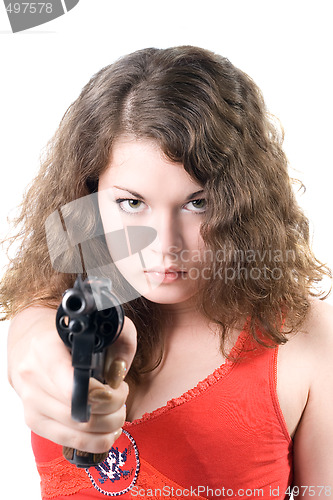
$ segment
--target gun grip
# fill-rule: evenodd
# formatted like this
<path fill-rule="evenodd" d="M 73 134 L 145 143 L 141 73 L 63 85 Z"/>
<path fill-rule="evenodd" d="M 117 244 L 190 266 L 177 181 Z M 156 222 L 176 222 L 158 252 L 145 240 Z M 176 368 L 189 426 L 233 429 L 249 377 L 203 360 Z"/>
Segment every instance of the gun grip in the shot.
<path fill-rule="evenodd" d="M 68 447 L 63 447 L 63 456 L 71 463 L 75 465 L 80 468 L 87 468 L 98 465 L 104 461 L 108 457 L 109 451 L 103 453 L 97 454 L 76 450 L 72 448 Z"/>
<path fill-rule="evenodd" d="M 90 418 L 90 406 L 88 403 L 89 381 L 90 377 L 90 372 L 87 370 L 82 370 L 78 368 L 74 368 L 74 378 L 73 383 L 72 404 L 71 413 L 73 419 L 79 422 L 88 422 Z"/>
<path fill-rule="evenodd" d="M 72 418 L 77 421 L 81 422 L 85 422 L 89 421 L 90 415 L 90 407 L 88 404 L 89 380 L 93 370 L 91 368 L 95 342 L 94 332 L 90 331 L 83 334 L 77 333 L 73 333 L 72 350 L 72 364 L 74 368 L 73 393 L 72 396 Z"/>

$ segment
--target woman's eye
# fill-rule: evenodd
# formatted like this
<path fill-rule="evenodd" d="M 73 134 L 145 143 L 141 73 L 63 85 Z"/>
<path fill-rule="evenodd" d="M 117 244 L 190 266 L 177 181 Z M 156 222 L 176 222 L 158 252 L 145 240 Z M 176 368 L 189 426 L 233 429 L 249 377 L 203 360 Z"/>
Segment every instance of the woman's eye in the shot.
<path fill-rule="evenodd" d="M 187 210 L 198 213 L 204 213 L 207 207 L 207 203 L 205 199 L 197 199 L 199 200 L 194 200 L 187 203 L 185 207 L 186 207 Z"/>
<path fill-rule="evenodd" d="M 122 211 L 129 213 L 135 213 L 142 212 L 143 209 L 145 204 L 140 200 L 134 199 L 117 199 L 116 202 L 119 206 Z"/>

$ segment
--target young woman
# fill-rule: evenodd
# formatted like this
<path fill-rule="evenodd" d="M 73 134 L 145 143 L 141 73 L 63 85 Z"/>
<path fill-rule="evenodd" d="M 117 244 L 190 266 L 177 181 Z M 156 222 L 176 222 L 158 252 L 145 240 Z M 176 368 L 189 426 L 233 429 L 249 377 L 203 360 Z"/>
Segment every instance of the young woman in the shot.
<path fill-rule="evenodd" d="M 166 497 L 232 498 L 244 497 L 331 497 L 333 485 L 333 377 L 331 366 L 333 351 L 332 308 L 317 298 L 324 294 L 317 288 L 329 271 L 314 257 L 309 246 L 308 222 L 295 200 L 279 133 L 266 109 L 260 91 L 250 78 L 224 58 L 200 48 L 186 46 L 162 50 L 146 49 L 126 56 L 95 75 L 67 111 L 48 150 L 48 156 L 26 196 L 18 222 L 22 227 L 22 246 L 2 279 L 1 292 L 4 316 L 12 319 L 9 338 L 9 380 L 24 402 L 26 422 L 32 430 L 32 442 L 41 479 L 43 498 L 103 498 L 107 496 L 155 498 Z M 75 242 L 64 249 L 64 229 L 68 221 L 68 207 L 75 207 L 72 232 L 80 226 L 81 242 L 91 242 L 79 251 L 84 268 L 112 278 L 114 292 L 125 298 L 126 321 L 122 334 L 110 350 L 106 371 L 107 385 L 91 379 L 89 397 L 93 410 L 88 424 L 73 422 L 70 412 L 73 376 L 70 356 L 55 330 L 55 313 L 62 294 L 76 279 Z M 123 258 L 112 235 L 121 228 L 128 232 L 130 228 L 153 228 L 157 237 L 133 251 L 133 245 Z M 108 458 L 99 466 L 80 470 L 64 459 L 61 445 L 95 453 L 110 449 Z M 61 224 L 49 224 L 53 213 L 61 214 Z M 104 236 L 95 237 L 102 222 Z"/>

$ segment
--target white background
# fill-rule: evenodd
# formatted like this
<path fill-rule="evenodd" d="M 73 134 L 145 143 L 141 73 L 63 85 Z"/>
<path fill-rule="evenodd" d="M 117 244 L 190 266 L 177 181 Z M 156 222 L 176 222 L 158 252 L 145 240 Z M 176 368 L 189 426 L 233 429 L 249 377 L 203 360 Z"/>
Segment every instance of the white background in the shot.
<path fill-rule="evenodd" d="M 149 1 L 81 0 L 77 6 L 66 15 L 38 28 L 15 34 L 11 33 L 3 2 L 0 6 L 0 142 L 1 181 L 0 186 L 0 238 L 5 235 L 8 227 L 6 218 L 19 202 L 23 191 L 38 169 L 39 155 L 56 128 L 64 112 L 93 73 L 122 55 L 146 46 L 165 47 L 184 44 L 197 45 L 221 53 L 250 75 L 262 89 L 270 110 L 280 118 L 285 130 L 285 149 L 294 170 L 291 174 L 301 179 L 308 189 L 300 201 L 311 221 L 314 248 L 319 258 L 333 267 L 331 210 L 332 188 L 332 91 L 333 85 L 332 52 L 333 47 L 332 22 L 333 9 L 331 0 L 205 0 Z M 7 323 L 0 325 L 0 435 L 1 444 L 0 465 L 2 488 L 7 481 L 6 500 L 39 499 L 39 483 L 29 442 L 29 431 L 25 425 L 20 401 L 6 380 L 6 345 Z M 5 257 L 1 254 L 0 265 L 5 264 Z"/>

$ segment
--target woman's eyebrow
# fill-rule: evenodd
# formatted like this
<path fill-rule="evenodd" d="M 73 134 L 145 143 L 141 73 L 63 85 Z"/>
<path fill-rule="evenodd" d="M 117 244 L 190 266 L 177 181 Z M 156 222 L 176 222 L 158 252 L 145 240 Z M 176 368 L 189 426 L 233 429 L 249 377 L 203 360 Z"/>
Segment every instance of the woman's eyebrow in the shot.
<path fill-rule="evenodd" d="M 186 199 L 186 201 L 189 201 L 194 198 L 198 196 L 203 194 L 204 192 L 203 188 L 202 190 L 197 191 L 189 195 Z"/>
<path fill-rule="evenodd" d="M 136 192 L 120 186 L 114 186 L 114 188 L 122 190 L 127 192 L 133 196 L 137 198 L 144 199 L 144 196 Z M 191 195 L 187 196 L 186 201 L 189 201 L 194 198 L 204 193 L 204 190 L 202 189 L 200 190 L 190 194 Z"/>
<path fill-rule="evenodd" d="M 143 199 L 144 197 L 138 193 L 134 191 L 131 191 L 126 188 L 125 188 L 118 186 L 114 186 L 114 188 L 124 191 L 128 192 L 128 193 L 137 198 L 139 198 Z"/>

